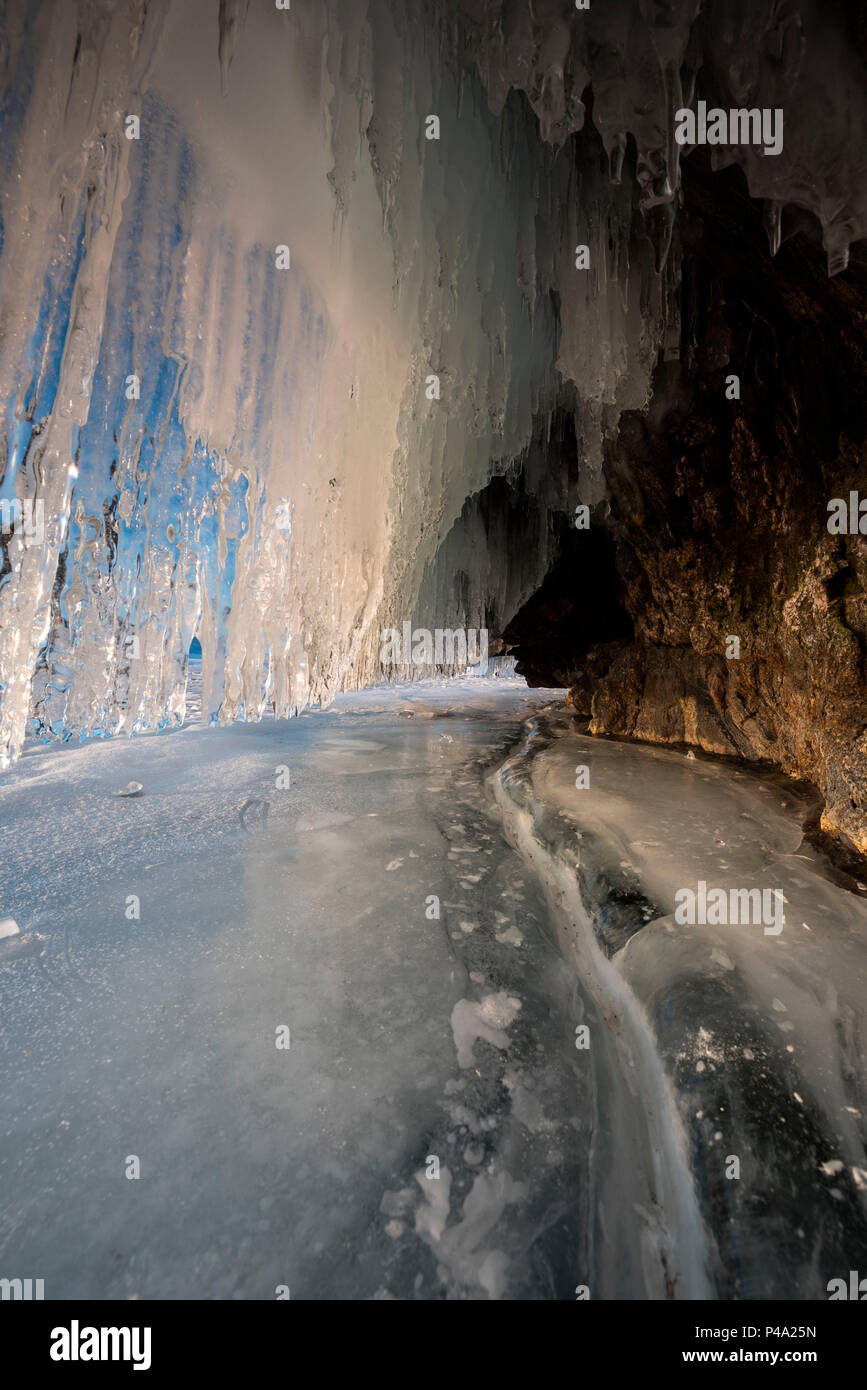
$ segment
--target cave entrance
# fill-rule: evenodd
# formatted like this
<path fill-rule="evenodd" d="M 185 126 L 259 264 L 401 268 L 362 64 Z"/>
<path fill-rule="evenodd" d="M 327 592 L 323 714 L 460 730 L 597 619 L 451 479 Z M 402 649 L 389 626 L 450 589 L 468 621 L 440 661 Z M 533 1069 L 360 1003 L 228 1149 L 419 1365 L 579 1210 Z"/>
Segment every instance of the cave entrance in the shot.
<path fill-rule="evenodd" d="M 564 529 L 556 560 L 536 592 L 511 619 L 502 635 L 505 643 L 517 662 L 517 671 L 532 686 L 570 686 L 589 649 L 593 644 L 631 639 L 634 625 L 623 604 L 623 584 L 617 568 L 615 540 L 604 526 L 591 524 L 590 528 L 582 531 L 570 526 Z"/>

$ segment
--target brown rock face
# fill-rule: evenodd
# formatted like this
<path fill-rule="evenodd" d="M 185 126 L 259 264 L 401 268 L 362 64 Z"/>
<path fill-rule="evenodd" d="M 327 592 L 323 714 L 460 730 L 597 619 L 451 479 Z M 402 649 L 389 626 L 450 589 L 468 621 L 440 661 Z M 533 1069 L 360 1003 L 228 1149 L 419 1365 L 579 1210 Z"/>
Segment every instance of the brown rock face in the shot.
<path fill-rule="evenodd" d="M 772 260 L 759 206 L 749 198 L 739 171 L 712 172 L 699 152 L 684 163 L 682 335 L 679 360 L 659 363 L 648 413 L 624 413 L 605 464 L 611 511 L 599 526 L 616 556 L 615 578 L 606 580 L 608 607 L 632 624 L 632 637 L 610 627 L 602 637 L 579 622 L 562 628 L 560 644 L 533 629 L 533 600 L 505 632 L 530 682 L 543 684 L 569 670 L 570 699 L 595 731 L 697 747 L 767 761 L 815 783 L 825 797 L 823 827 L 867 854 L 867 674 L 865 670 L 867 535 L 828 533 L 829 502 L 858 490 L 866 497 L 864 388 L 867 261 L 861 243 L 844 273 L 829 280 L 818 228 L 807 219 L 783 221 L 783 245 Z M 575 605 L 575 588 L 552 572 L 544 602 L 552 614 L 561 596 Z M 726 381 L 739 377 L 740 399 L 726 399 Z"/>

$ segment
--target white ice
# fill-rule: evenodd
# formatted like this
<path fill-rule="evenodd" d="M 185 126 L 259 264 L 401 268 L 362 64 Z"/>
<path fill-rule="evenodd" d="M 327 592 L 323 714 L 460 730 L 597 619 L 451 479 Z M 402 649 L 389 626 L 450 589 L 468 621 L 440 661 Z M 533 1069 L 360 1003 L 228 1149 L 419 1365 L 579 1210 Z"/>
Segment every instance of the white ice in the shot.
<path fill-rule="evenodd" d="M 5 1132 L 0 1158 L 0 1243 L 5 1262 L 45 1277 L 46 1297 L 273 1298 L 280 1284 L 298 1298 L 412 1298 L 567 1297 L 586 1276 L 593 1232 L 585 1218 L 593 1089 L 571 1046 L 577 995 L 572 973 L 548 940 L 542 899 L 501 837 L 481 780 L 493 746 L 518 739 L 521 717 L 540 702 L 519 680 L 468 681 L 342 696 L 334 711 L 211 731 L 195 727 L 78 747 L 29 745 L 0 788 L 5 845 L 0 872 L 0 911 L 15 915 L 21 934 L 0 943 L 0 1100 Z M 462 861 L 448 858 L 451 844 L 474 851 L 475 883 L 462 887 Z M 503 918 L 520 925 L 522 946 L 497 942 Z M 476 1011 L 474 1042 L 452 1024 Z M 116 791 L 135 779 L 142 794 L 120 799 Z M 132 1155 L 141 1159 L 141 1178 L 124 1176 Z M 440 899 L 439 917 L 426 915 L 431 894 Z M 282 1027 L 288 1028 L 289 1049 L 275 1045 Z"/>

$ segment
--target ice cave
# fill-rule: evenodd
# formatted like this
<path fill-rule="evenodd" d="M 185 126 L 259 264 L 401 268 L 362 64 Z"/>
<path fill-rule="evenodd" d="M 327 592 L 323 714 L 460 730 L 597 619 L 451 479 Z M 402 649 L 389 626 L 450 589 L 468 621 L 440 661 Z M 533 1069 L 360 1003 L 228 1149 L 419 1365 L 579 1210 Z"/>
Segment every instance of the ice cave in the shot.
<path fill-rule="evenodd" d="M 0 1284 L 4 1301 L 539 1301 L 798 1305 L 867 1297 L 867 11 L 851 0 L 5 0 L 0 12 Z"/>

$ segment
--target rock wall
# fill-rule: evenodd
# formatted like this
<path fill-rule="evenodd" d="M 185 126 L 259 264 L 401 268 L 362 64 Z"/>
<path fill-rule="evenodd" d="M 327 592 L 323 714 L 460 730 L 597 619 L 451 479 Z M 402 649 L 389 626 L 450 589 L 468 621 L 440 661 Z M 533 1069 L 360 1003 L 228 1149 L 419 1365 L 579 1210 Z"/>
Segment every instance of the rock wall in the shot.
<path fill-rule="evenodd" d="M 750 198 L 739 170 L 713 173 L 700 152 L 683 165 L 681 344 L 679 358 L 658 364 L 648 411 L 623 413 L 604 462 L 611 514 L 600 519 L 616 547 L 620 603 L 635 625 L 633 639 L 581 640 L 581 633 L 530 648 L 526 612 L 514 619 L 508 634 L 530 680 L 545 683 L 566 669 L 571 701 L 590 721 L 590 730 L 658 742 L 694 744 L 710 752 L 767 760 L 818 785 L 826 801 L 822 827 L 867 853 L 867 729 L 865 672 L 867 537 L 829 532 L 829 502 L 864 486 L 867 409 L 864 394 L 867 256 L 856 246 L 846 274 L 828 279 L 818 225 L 803 213 L 783 221 L 781 250 L 772 259 L 760 204 Z M 727 399 L 726 380 L 738 375 L 741 399 Z M 595 602 L 572 592 L 573 608 Z"/>

